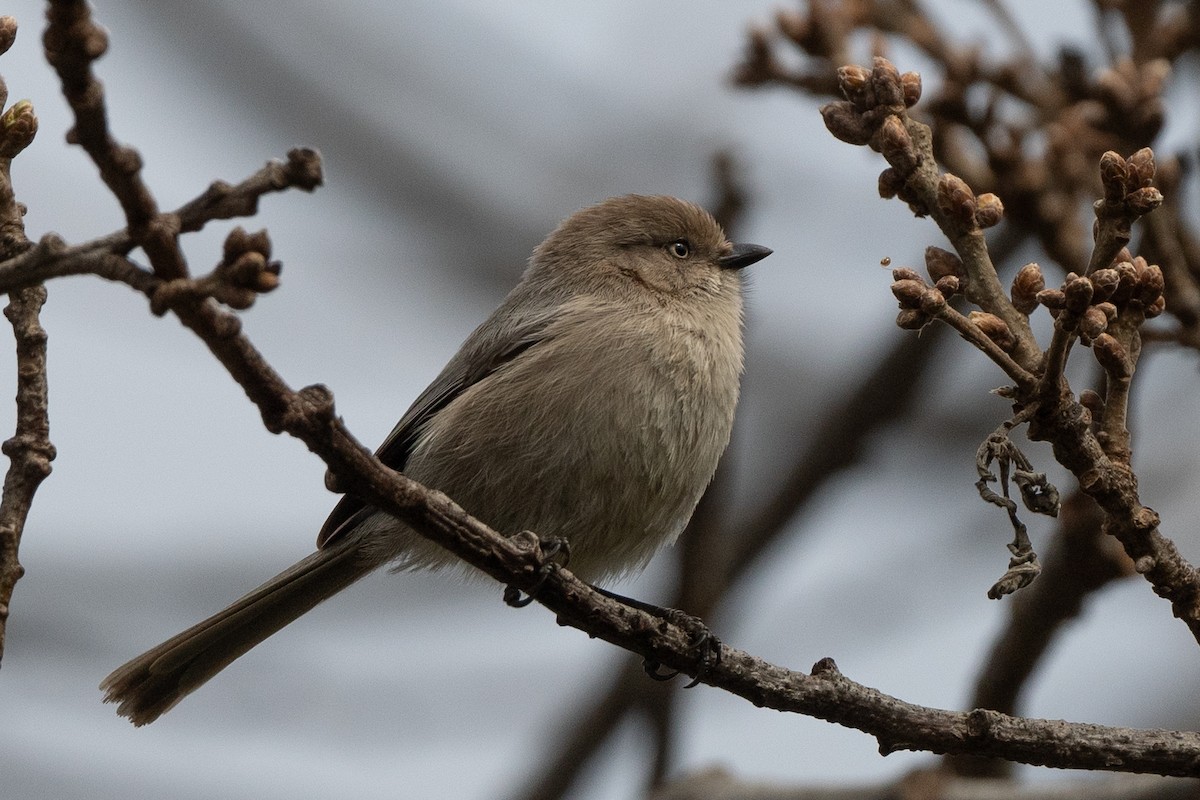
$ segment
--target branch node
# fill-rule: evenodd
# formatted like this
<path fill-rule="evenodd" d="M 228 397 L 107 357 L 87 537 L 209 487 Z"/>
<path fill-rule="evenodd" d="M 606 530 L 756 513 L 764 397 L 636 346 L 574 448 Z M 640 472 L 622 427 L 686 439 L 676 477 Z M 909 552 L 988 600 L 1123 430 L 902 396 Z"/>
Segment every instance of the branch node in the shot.
<path fill-rule="evenodd" d="M 828 677 L 839 676 L 842 674 L 840 670 L 832 657 L 823 657 L 814 664 L 810 671 L 812 677 Z"/>

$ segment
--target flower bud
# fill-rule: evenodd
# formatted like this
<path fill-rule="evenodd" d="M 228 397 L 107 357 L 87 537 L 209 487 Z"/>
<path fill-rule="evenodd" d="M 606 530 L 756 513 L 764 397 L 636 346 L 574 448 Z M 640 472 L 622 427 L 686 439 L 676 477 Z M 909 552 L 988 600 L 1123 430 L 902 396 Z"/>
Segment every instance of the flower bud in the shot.
<path fill-rule="evenodd" d="M 1014 307 L 1022 313 L 1027 315 L 1033 312 L 1038 304 L 1038 295 L 1045 287 L 1045 281 L 1039 265 L 1031 262 L 1020 269 L 1014 279 L 1011 290 L 1011 297 Z"/>
<path fill-rule="evenodd" d="M 1108 323 L 1107 315 L 1098 307 L 1092 306 L 1085 311 L 1081 320 L 1079 328 L 1081 335 L 1087 340 L 1093 340 L 1106 330 Z"/>
<path fill-rule="evenodd" d="M 1112 296 L 1119 284 L 1120 277 L 1117 271 L 1111 268 L 1104 268 L 1092 272 L 1089 277 L 1093 287 L 1093 302 L 1103 302 Z"/>
<path fill-rule="evenodd" d="M 28 100 L 20 100 L 12 106 L 0 116 L 0 157 L 13 158 L 33 142 L 38 128 L 38 122 L 32 103 Z"/>
<path fill-rule="evenodd" d="M 1077 315 L 1082 314 L 1090 304 L 1093 296 L 1093 289 L 1090 279 L 1069 272 L 1063 285 L 1063 291 L 1065 299 L 1065 308 L 1070 312 Z"/>
<path fill-rule="evenodd" d="M 1154 154 L 1151 148 L 1145 147 L 1136 152 L 1128 159 L 1127 166 L 1131 180 L 1136 188 L 1144 188 L 1152 185 L 1156 172 Z"/>
<path fill-rule="evenodd" d="M 896 323 L 901 329 L 910 330 L 920 330 L 930 322 L 930 318 L 925 314 L 917 309 L 905 308 L 900 311 L 897 316 Z"/>
<path fill-rule="evenodd" d="M 1066 305 L 1066 300 L 1065 295 L 1060 289 L 1046 289 L 1036 293 L 1036 299 L 1039 303 L 1049 309 L 1064 309 Z"/>
<path fill-rule="evenodd" d="M 976 199 L 968 185 L 961 179 L 947 172 L 940 179 L 937 186 L 937 204 L 942 213 L 951 218 L 961 226 L 969 228 L 975 226 Z"/>
<path fill-rule="evenodd" d="M 977 208 L 975 214 L 975 223 L 979 228 L 984 229 L 992 227 L 1002 220 L 1004 211 L 1002 202 L 995 194 L 985 193 L 976 197 Z"/>
<path fill-rule="evenodd" d="M 928 288 L 923 281 L 911 280 L 900 280 L 892 283 L 891 290 L 902 308 L 919 308 L 921 297 Z"/>
<path fill-rule="evenodd" d="M 925 262 L 927 271 L 931 279 L 935 282 L 945 276 L 954 276 L 960 279 L 966 279 L 966 270 L 960 258 L 954 253 L 935 246 L 928 246 L 925 251 Z"/>
<path fill-rule="evenodd" d="M 1010 351 L 1015 344 L 1015 340 L 1007 324 L 997 316 L 986 312 L 978 311 L 971 311 L 968 317 L 983 333 L 1003 350 Z"/>
<path fill-rule="evenodd" d="M 822 106 L 820 110 L 824 123 L 831 134 L 842 141 L 854 145 L 866 145 L 870 140 L 873 132 L 870 126 L 854 108 L 853 104 L 847 101 L 836 101 Z"/>
<path fill-rule="evenodd" d="M 1124 347 L 1113 335 L 1106 333 L 1102 333 L 1094 341 L 1092 347 L 1095 357 L 1107 374 L 1116 379 L 1125 379 L 1130 377 L 1132 373 L 1132 365 Z"/>
<path fill-rule="evenodd" d="M 904 105 L 910 108 L 918 102 L 922 93 L 922 82 L 920 74 L 916 72 L 905 72 L 900 77 Z"/>
<path fill-rule="evenodd" d="M 896 170 L 899 175 L 906 176 L 912 173 L 920 162 L 920 156 L 902 120 L 898 116 L 891 115 L 886 117 L 880 129 L 879 142 L 880 151 L 889 164 Z"/>
<path fill-rule="evenodd" d="M 913 269 L 906 267 L 897 267 L 892 270 L 892 276 L 894 281 L 900 281 L 909 280 L 924 284 L 924 282 L 920 275 Z"/>

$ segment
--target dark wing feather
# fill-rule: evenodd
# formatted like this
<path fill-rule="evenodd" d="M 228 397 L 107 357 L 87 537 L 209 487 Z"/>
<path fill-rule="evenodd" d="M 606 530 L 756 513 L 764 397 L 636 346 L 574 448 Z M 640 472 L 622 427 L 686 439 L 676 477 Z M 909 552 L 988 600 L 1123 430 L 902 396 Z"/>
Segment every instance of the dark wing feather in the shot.
<path fill-rule="evenodd" d="M 402 471 L 426 422 L 471 386 L 497 370 L 546 337 L 546 330 L 556 315 L 552 312 L 512 320 L 507 330 L 483 324 L 469 337 L 460 350 L 439 375 L 417 398 L 376 452 L 376 456 L 391 469 Z M 357 525 L 375 509 L 351 494 L 346 494 L 339 501 L 320 530 L 317 540 L 317 548 L 323 548 Z M 502 314 L 515 298 L 511 297 L 493 316 L 503 318 Z"/>

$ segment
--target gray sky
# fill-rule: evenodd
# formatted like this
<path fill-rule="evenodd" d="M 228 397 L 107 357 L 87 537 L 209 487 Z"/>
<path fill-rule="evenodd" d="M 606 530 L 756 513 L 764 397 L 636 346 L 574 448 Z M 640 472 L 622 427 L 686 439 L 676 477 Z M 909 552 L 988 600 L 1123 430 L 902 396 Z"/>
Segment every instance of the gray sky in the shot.
<path fill-rule="evenodd" d="M 755 198 L 739 236 L 777 251 L 753 270 L 740 451 L 753 484 L 756 443 L 796 435 L 897 335 L 883 256 L 910 265 L 939 234 L 874 193 L 878 159 L 825 134 L 814 102 L 781 91 L 735 92 L 727 81 L 749 23 L 768 19 L 777 3 L 346 2 L 342 3 L 99 2 L 98 17 L 111 31 L 111 51 L 99 64 L 115 133 L 143 153 L 146 177 L 164 207 L 179 206 L 216 178 L 238 180 L 298 143 L 323 151 L 328 185 L 314 193 L 267 197 L 249 228 L 267 227 L 284 266 L 282 287 L 244 315 L 247 332 L 291 384 L 328 383 L 351 430 L 373 445 L 517 278 L 530 249 L 566 214 L 609 195 L 640 191 L 710 199 L 709 158 L 718 147 L 735 151 Z M 92 278 L 54 282 L 44 320 L 49 331 L 55 471 L 39 492 L 21 555 L 29 573 L 17 588 L 0 686 L 0 778 L 12 798 L 490 798 L 518 785 L 576 703 L 599 689 L 622 653 L 557 624 L 538 606 L 517 613 L 500 603 L 500 587 L 435 575 L 373 576 L 255 650 L 150 728 L 135 730 L 100 701 L 97 682 L 119 663 L 217 609 L 306 553 L 334 499 L 322 487 L 323 466 L 297 442 L 265 433 L 253 408 L 198 343 L 173 320 L 150 317 L 142 297 Z M 881 436 L 863 467 L 836 480 L 714 627 L 725 642 L 801 670 L 828 655 L 851 677 L 913 702 L 959 708 L 1006 607 L 985 597 L 1006 562 L 1004 516 L 974 499 L 973 448 L 898 431 Z M 1132 580 L 1104 592 L 1060 642 L 1029 694 L 1029 714 L 1117 724 L 1160 725 L 1180 720 L 1172 684 L 1195 645 L 1144 583 Z M 684 766 L 724 765 L 747 777 L 811 783 L 898 776 L 924 759 L 902 753 L 882 760 L 868 737 L 814 720 L 761 711 L 704 686 L 685 694 Z M 38 139 L 13 168 L 32 237 L 53 229 L 74 242 L 120 228 L 120 212 L 80 150 L 66 147 L 67 109 L 40 52 L 42 6 L 21 0 L 6 7 L 24 27 L 0 66 L 13 98 L 31 97 L 42 123 Z M 1195 513 L 1196 447 L 1148 424 L 1139 445 L 1144 492 L 1194 562 L 1200 545 L 1179 520 Z M 976 442 L 1005 414 L 1005 404 L 985 394 L 1002 376 L 968 355 L 930 401 L 929 419 L 969 425 Z M 1193 420 L 1195 363 L 1163 356 L 1147 366 L 1142 415 L 1153 420 L 1155 397 L 1171 397 L 1171 412 Z M 632 797 L 641 771 L 639 741 L 620 738 L 583 798 Z M 1079 2 L 1050 19 L 1021 3 L 1040 47 L 1091 33 Z M 212 267 L 229 224 L 187 240 L 194 270 Z M 955 31 L 980 25 L 975 2 L 938 3 Z M 667 592 L 654 569 L 626 592 L 654 600 Z M 1155 694 L 1112 678 L 1130 672 L 1160 676 Z M 0 355 L 0 395 L 12 396 L 12 354 Z M 1040 542 L 1051 527 L 1039 519 L 1030 528 Z"/>

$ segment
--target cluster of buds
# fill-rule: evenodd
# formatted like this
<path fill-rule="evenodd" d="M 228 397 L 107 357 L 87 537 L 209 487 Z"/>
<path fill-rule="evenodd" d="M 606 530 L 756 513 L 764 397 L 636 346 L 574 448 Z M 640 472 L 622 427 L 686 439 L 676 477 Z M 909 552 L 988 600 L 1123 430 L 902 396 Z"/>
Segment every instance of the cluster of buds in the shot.
<path fill-rule="evenodd" d="M 841 66 L 837 72 L 839 88 L 846 99 L 825 105 L 820 110 L 827 128 L 838 139 L 854 145 L 871 145 L 873 149 L 881 150 L 875 136 L 887 119 L 900 116 L 920 99 L 921 81 L 919 74 L 914 72 L 901 73 L 885 58 L 876 56 L 872 69 L 856 65 Z"/>
<path fill-rule="evenodd" d="M 937 203 L 939 211 L 962 230 L 986 229 L 998 224 L 1003 218 L 1004 210 L 1002 202 L 995 194 L 987 193 L 975 195 L 966 182 L 954 175 L 948 173 L 941 176 L 937 186 Z"/>
<path fill-rule="evenodd" d="M 928 247 L 925 254 L 926 270 L 934 284 L 930 285 L 916 270 L 904 267 L 894 269 L 892 291 L 900 306 L 896 324 L 903 329 L 919 330 L 945 310 L 947 298 L 965 290 L 969 278 L 960 258 L 955 254 L 937 247 Z M 967 318 L 987 337 L 1007 352 L 1015 345 L 1016 340 L 1006 323 L 995 315 L 978 310 L 970 312 Z"/>
<path fill-rule="evenodd" d="M 1160 206 L 1163 201 L 1162 193 L 1153 186 L 1156 169 L 1153 151 L 1149 148 L 1142 148 L 1127 159 L 1112 151 L 1105 152 L 1100 158 L 1100 175 L 1105 198 L 1097 203 L 1097 212 L 1101 213 L 1106 209 L 1136 218 L 1146 214 Z"/>
<path fill-rule="evenodd" d="M 212 272 L 200 278 L 181 278 L 161 283 L 151 295 L 151 311 L 160 316 L 181 300 L 190 302 L 209 297 L 234 309 L 244 310 L 252 306 L 258 294 L 271 291 L 279 286 L 280 262 L 270 260 L 271 245 L 266 230 L 250 234 L 238 226 L 226 238 L 222 260 Z"/>
<path fill-rule="evenodd" d="M 225 242 L 222 260 L 209 277 L 212 281 L 209 287 L 211 296 L 234 309 L 247 309 L 253 304 L 258 294 L 273 291 L 279 284 L 280 262 L 270 260 L 271 248 L 269 238 L 265 229 L 252 234 L 237 226 L 228 236 Z"/>
<path fill-rule="evenodd" d="M 1027 264 L 1018 274 L 1013 286 L 1014 305 L 1024 310 L 1032 293 L 1035 302 L 1047 308 L 1059 329 L 1077 333 L 1082 343 L 1091 346 L 1099 362 L 1113 377 L 1127 377 L 1132 371 L 1132 363 L 1124 345 L 1108 330 L 1121 318 L 1135 328 L 1144 320 L 1158 316 L 1165 308 L 1163 273 L 1158 266 L 1149 264 L 1141 257 L 1131 257 L 1127 250 L 1122 250 L 1119 261 L 1111 267 L 1097 270 L 1086 276 L 1068 272 L 1061 287 L 1052 289 L 1038 288 L 1045 284 L 1037 264 Z"/>

